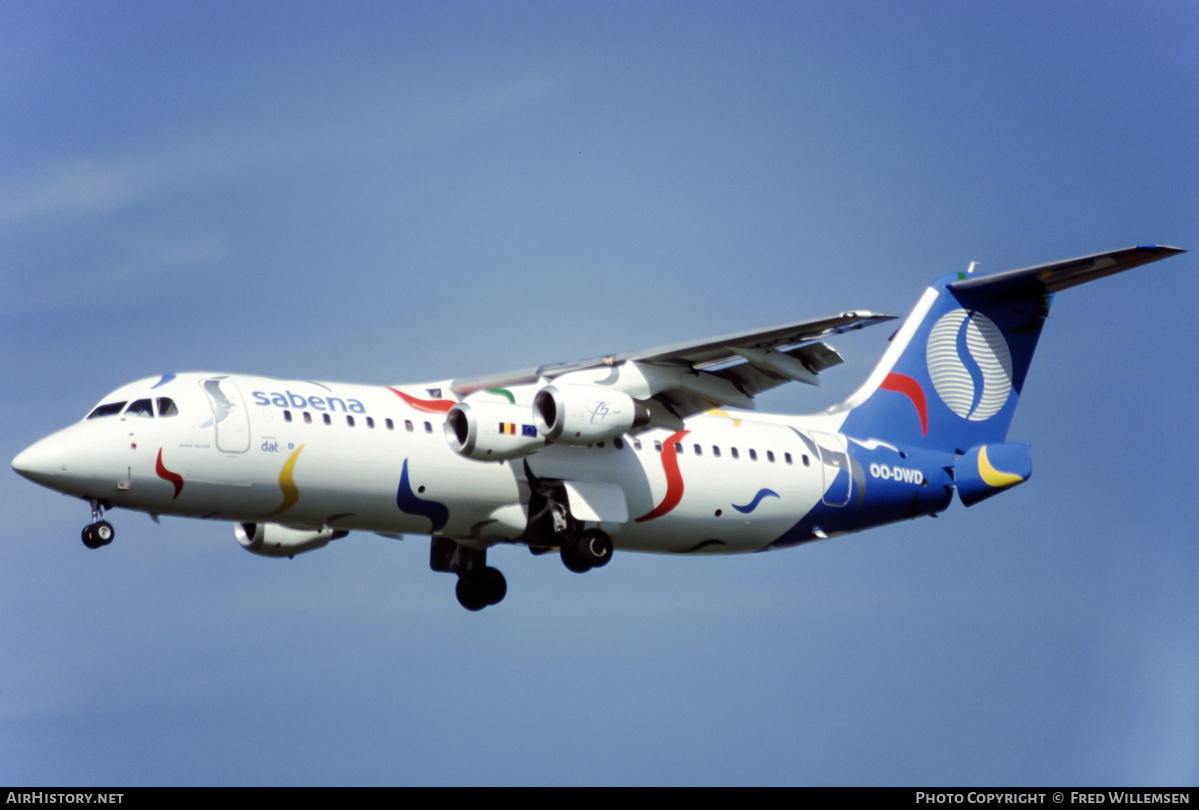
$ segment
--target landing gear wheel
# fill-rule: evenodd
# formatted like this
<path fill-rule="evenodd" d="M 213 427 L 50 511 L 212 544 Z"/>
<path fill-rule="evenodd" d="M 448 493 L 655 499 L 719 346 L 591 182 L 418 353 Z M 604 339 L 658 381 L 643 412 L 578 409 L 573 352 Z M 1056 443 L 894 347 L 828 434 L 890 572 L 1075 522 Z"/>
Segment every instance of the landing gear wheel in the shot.
<path fill-rule="evenodd" d="M 474 578 L 469 575 L 464 575 L 459 578 L 456 588 L 456 596 L 461 605 L 468 610 L 473 611 L 481 610 L 488 605 L 480 591 L 474 584 Z"/>
<path fill-rule="evenodd" d="M 112 505 L 98 499 L 90 499 L 93 522 L 84 528 L 82 532 L 82 540 L 85 546 L 90 549 L 97 549 L 112 542 L 115 532 L 111 524 L 101 518 L 106 508 L 111 508 Z"/>
<path fill-rule="evenodd" d="M 101 520 L 87 526 L 82 530 L 82 539 L 85 546 L 90 549 L 97 549 L 112 542 L 115 533 L 113 527 L 107 522 Z"/>
<path fill-rule="evenodd" d="M 485 597 L 488 605 L 498 604 L 506 595 L 507 587 L 505 578 L 498 569 L 489 567 L 478 573 L 479 586 Z"/>
<path fill-rule="evenodd" d="M 562 544 L 561 551 L 561 558 L 564 565 L 567 569 L 575 573 L 586 573 L 591 567 L 585 559 L 581 556 L 577 542 L 570 542 Z"/>
<path fill-rule="evenodd" d="M 564 565 L 574 573 L 583 573 L 593 568 L 605 566 L 611 559 L 613 550 L 612 541 L 607 534 L 597 528 L 583 532 L 575 541 L 562 544 L 561 554 Z"/>
<path fill-rule="evenodd" d="M 605 566 L 612 559 L 613 545 L 609 535 L 598 529 L 591 529 L 583 533 L 578 540 L 578 547 L 581 558 L 588 561 L 590 567 L 596 568 Z"/>
<path fill-rule="evenodd" d="M 96 537 L 94 524 L 85 527 L 82 531 L 82 541 L 85 546 L 90 549 L 99 549 L 104 544 Z"/>
<path fill-rule="evenodd" d="M 501 572 L 494 568 L 488 567 L 460 575 L 456 590 L 456 595 L 461 605 L 468 610 L 477 611 L 489 605 L 497 604 L 505 597 L 507 589 L 506 581 Z"/>

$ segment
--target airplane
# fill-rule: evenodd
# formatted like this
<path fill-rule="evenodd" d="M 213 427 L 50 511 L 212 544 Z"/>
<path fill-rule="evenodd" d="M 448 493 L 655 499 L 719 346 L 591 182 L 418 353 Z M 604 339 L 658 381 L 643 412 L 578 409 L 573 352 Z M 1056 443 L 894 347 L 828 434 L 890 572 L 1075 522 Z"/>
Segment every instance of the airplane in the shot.
<path fill-rule="evenodd" d="M 214 373 L 169 373 L 124 385 L 101 399 L 83 419 L 27 447 L 11 463 L 16 472 L 35 483 L 90 502 L 93 521 L 82 530 L 83 545 L 95 550 L 112 542 L 115 530 L 103 515 L 112 508 L 232 522 L 237 542 L 255 555 L 292 558 L 361 530 L 391 537 L 430 535 L 430 568 L 457 575 L 456 596 L 472 612 L 502 601 L 507 581 L 488 561 L 488 551 L 499 544 L 523 545 L 536 554 L 555 552 L 577 574 L 608 564 L 616 550 L 685 555 L 742 553 L 784 548 L 944 511 L 954 495 L 968 507 L 1026 481 L 1032 473 L 1029 444 L 1007 441 L 1007 432 L 1055 292 L 1184 252 L 1174 247 L 1146 245 L 994 274 L 953 273 L 934 280 L 898 329 L 870 376 L 847 400 L 824 411 L 804 416 L 756 413 L 754 396 L 789 381 L 817 386 L 819 373 L 843 361 L 825 338 L 894 319 L 865 310 L 644 350 L 484 376 L 410 385 L 372 386 Z"/>

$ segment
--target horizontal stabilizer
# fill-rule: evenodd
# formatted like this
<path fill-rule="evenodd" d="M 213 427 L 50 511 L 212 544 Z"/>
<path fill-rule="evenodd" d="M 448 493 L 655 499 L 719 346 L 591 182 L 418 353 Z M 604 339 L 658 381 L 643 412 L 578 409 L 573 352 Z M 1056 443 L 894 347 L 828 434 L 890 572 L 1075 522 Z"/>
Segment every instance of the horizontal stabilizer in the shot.
<path fill-rule="evenodd" d="M 1149 245 L 1129 248 L 979 277 L 968 277 L 947 285 L 955 292 L 963 291 L 1021 295 L 1052 293 L 1169 257 L 1186 251 L 1178 248 L 1163 246 Z"/>

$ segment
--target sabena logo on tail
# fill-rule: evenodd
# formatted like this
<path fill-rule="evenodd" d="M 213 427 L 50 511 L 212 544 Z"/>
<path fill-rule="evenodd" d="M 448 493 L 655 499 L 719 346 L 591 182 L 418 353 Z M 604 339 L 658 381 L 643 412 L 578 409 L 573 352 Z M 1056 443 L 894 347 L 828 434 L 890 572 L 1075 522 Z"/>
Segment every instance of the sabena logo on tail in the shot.
<path fill-rule="evenodd" d="M 984 421 L 996 415 L 1006 404 L 1011 394 L 1013 375 L 1011 353 L 1001 330 L 990 318 L 980 312 L 955 309 L 942 316 L 931 329 L 927 343 L 926 358 L 929 375 L 939 397 L 955 415 L 971 421 Z"/>

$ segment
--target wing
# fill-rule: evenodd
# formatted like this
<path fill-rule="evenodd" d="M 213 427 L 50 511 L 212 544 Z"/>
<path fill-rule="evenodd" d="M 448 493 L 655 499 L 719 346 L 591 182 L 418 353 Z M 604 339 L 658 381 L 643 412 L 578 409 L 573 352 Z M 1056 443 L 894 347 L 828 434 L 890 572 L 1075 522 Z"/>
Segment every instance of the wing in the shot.
<path fill-rule="evenodd" d="M 460 397 L 482 389 L 496 389 L 548 379 L 566 383 L 611 386 L 649 404 L 656 424 L 668 424 L 690 415 L 724 405 L 742 408 L 754 408 L 754 395 L 792 380 L 817 385 L 819 371 L 843 362 L 839 354 L 820 339 L 894 319 L 890 316 L 867 312 L 850 312 L 826 318 L 796 322 L 761 330 L 749 331 L 590 359 L 531 368 L 500 374 L 458 379 L 450 387 Z"/>

